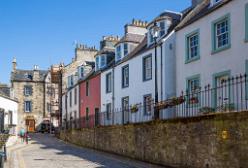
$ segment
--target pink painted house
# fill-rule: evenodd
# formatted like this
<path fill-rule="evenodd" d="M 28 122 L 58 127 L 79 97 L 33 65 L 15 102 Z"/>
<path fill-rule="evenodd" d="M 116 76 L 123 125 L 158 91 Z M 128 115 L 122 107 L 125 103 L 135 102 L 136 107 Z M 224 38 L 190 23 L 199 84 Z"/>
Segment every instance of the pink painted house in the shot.
<path fill-rule="evenodd" d="M 80 111 L 81 121 L 81 125 L 83 128 L 88 127 L 93 127 L 98 124 L 98 115 L 100 111 L 101 103 L 101 89 L 100 91 L 101 81 L 100 72 L 95 72 L 93 69 L 82 81 L 81 80 L 79 85 L 80 89 Z"/>

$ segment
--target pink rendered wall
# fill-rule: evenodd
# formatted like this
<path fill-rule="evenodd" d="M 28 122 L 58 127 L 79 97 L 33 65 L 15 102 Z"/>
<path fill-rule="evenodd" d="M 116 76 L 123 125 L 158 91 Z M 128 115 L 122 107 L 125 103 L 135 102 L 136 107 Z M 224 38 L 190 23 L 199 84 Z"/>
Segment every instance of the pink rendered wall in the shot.
<path fill-rule="evenodd" d="M 100 111 L 101 103 L 101 89 L 100 91 L 101 81 L 100 74 L 99 74 L 85 81 L 80 84 L 80 113 L 82 120 L 81 122 L 83 127 L 90 126 L 88 127 L 93 127 L 95 122 L 95 108 L 99 108 L 99 112 Z M 88 81 L 89 83 L 89 94 L 90 95 L 86 96 L 86 82 Z M 89 109 L 89 117 L 87 121 L 85 120 L 86 116 L 86 107 L 90 108 Z"/>

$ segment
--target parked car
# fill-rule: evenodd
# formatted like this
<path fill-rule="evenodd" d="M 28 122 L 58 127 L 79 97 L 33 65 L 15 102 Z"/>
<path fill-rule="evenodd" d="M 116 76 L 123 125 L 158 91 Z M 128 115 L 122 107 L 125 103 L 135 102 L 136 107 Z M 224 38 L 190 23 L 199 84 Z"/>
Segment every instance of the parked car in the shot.
<path fill-rule="evenodd" d="M 55 128 L 54 127 L 52 124 L 48 123 L 41 123 L 40 127 L 39 132 L 44 133 L 50 133 L 50 130 L 53 134 Z"/>

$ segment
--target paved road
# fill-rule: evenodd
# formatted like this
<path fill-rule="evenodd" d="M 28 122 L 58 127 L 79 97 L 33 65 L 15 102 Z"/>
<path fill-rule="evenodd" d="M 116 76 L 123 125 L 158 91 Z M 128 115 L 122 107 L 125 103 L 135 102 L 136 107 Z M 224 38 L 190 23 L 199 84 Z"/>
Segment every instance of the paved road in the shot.
<path fill-rule="evenodd" d="M 13 147 L 9 149 L 9 163 L 6 167 L 13 168 L 85 168 L 146 168 L 158 168 L 160 167 L 149 164 L 141 162 L 110 154 L 92 150 L 90 149 L 80 148 L 73 145 L 67 144 L 63 142 L 48 134 L 32 134 L 31 137 L 32 141 L 27 145 L 20 142 Z"/>

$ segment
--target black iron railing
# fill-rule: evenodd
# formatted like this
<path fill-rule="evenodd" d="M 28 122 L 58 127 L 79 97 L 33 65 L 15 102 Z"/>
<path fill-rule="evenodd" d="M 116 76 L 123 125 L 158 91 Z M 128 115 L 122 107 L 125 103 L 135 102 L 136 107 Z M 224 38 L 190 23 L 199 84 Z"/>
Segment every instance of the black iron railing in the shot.
<path fill-rule="evenodd" d="M 210 113 L 237 112 L 248 110 L 248 78 L 246 74 L 242 75 L 239 75 L 235 77 L 224 77 L 217 79 L 213 82 L 212 86 L 209 84 L 202 88 L 197 86 L 189 91 L 188 90 L 184 92 L 182 90 L 180 97 L 173 97 L 155 104 L 153 99 L 148 102 L 132 105 L 123 109 L 115 109 L 111 111 L 100 112 L 96 115 L 91 115 L 72 120 L 67 122 L 68 128 L 91 128 L 97 126 L 120 125 L 135 123 L 139 123 L 148 122 L 154 120 L 154 112 L 156 109 L 159 110 L 159 116 L 160 120 L 174 119 L 177 118 L 192 117 L 210 114 Z"/>

